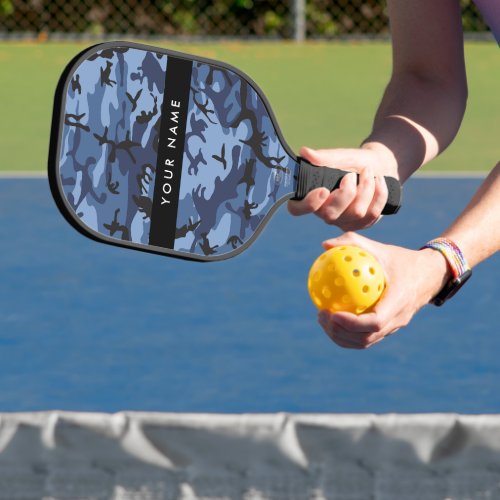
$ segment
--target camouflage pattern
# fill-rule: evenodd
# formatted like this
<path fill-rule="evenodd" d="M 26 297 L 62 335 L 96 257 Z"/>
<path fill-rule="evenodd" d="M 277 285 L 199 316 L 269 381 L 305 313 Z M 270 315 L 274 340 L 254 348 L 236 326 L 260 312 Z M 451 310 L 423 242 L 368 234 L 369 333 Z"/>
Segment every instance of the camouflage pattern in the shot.
<path fill-rule="evenodd" d="M 296 164 L 283 149 L 272 122 L 263 102 L 252 87 L 234 72 L 202 63 L 194 63 L 193 67 L 189 107 L 177 221 L 178 235 L 175 244 L 175 250 L 206 255 L 220 254 L 234 250 L 249 239 L 278 200 L 292 192 L 293 176 Z"/>
<path fill-rule="evenodd" d="M 148 244 L 151 205 L 154 187 L 154 175 L 156 168 L 156 151 L 159 132 L 167 56 L 135 49 L 118 48 L 100 51 L 81 63 L 73 74 L 67 89 L 59 161 L 60 177 L 65 197 L 72 208 L 84 224 L 93 230 L 116 239 Z"/>
<path fill-rule="evenodd" d="M 151 213 L 163 97 L 168 56 L 159 52 L 125 47 L 102 50 L 92 55 L 76 68 L 67 89 L 64 126 L 62 132 L 59 169 L 64 196 L 81 221 L 91 229 L 112 238 L 148 246 Z M 264 103 L 253 88 L 236 73 L 226 68 L 195 61 L 193 65 L 189 101 L 174 249 L 181 254 L 209 257 L 230 254 L 251 238 L 273 206 L 293 193 L 298 164 L 283 148 Z"/>

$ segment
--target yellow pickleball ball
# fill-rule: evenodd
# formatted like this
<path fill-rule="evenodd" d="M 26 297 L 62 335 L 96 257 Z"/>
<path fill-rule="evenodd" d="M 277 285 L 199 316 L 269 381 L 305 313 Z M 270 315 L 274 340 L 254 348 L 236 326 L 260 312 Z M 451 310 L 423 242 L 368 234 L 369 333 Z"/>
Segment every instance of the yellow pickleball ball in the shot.
<path fill-rule="evenodd" d="M 385 288 L 385 279 L 382 267 L 375 257 L 365 250 L 355 246 L 339 246 L 328 250 L 318 257 L 311 267 L 308 278 L 308 290 L 314 304 L 320 309 L 325 309 L 333 312 L 346 311 L 358 314 L 366 312 L 377 303 Z"/>

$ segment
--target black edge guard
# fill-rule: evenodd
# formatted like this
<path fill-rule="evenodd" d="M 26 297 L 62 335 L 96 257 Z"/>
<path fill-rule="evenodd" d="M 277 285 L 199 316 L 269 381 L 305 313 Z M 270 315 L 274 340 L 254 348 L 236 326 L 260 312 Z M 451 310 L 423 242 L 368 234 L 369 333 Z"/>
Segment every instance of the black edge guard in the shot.
<path fill-rule="evenodd" d="M 316 166 L 304 159 L 299 157 L 298 160 L 300 167 L 298 174 L 297 190 L 293 200 L 302 200 L 311 190 L 321 187 L 325 187 L 331 191 L 338 188 L 342 179 L 348 172 L 334 168 L 322 166 Z M 383 215 L 388 215 L 397 213 L 401 205 L 402 193 L 402 189 L 399 182 L 396 178 L 384 176 L 388 190 L 388 200 L 382 212 Z M 357 175 L 357 182 L 359 182 L 359 175 Z"/>

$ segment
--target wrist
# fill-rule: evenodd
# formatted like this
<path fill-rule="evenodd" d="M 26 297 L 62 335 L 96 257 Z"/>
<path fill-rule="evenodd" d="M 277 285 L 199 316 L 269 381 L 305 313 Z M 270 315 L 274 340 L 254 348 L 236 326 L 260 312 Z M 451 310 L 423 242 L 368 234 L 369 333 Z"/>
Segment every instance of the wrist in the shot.
<path fill-rule="evenodd" d="M 418 268 L 426 270 L 423 276 L 424 283 L 422 285 L 425 292 L 425 303 L 429 303 L 439 293 L 452 277 L 452 273 L 446 259 L 441 253 L 429 248 L 424 248 L 418 251 L 423 260 Z"/>
<path fill-rule="evenodd" d="M 399 179 L 398 165 L 397 160 L 393 152 L 387 146 L 380 142 L 374 141 L 367 140 L 361 144 L 361 149 L 362 149 L 374 152 L 379 158 L 382 169 L 380 173 Z"/>

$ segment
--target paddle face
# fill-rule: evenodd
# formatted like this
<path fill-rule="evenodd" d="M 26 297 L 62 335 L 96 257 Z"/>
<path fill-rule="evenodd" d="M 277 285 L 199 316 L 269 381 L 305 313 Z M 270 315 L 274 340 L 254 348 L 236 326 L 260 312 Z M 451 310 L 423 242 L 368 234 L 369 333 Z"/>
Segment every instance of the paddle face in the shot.
<path fill-rule="evenodd" d="M 89 237 L 106 243 L 196 260 L 218 260 L 233 256 L 245 249 L 256 237 L 279 204 L 293 196 L 295 179 L 299 167 L 295 157 L 282 138 L 267 100 L 253 82 L 237 70 L 224 64 L 171 51 L 127 42 L 113 42 L 98 45 L 83 52 L 72 61 L 62 76 L 56 92 L 49 162 L 49 178 L 53 194 L 60 209 L 69 222 Z"/>

